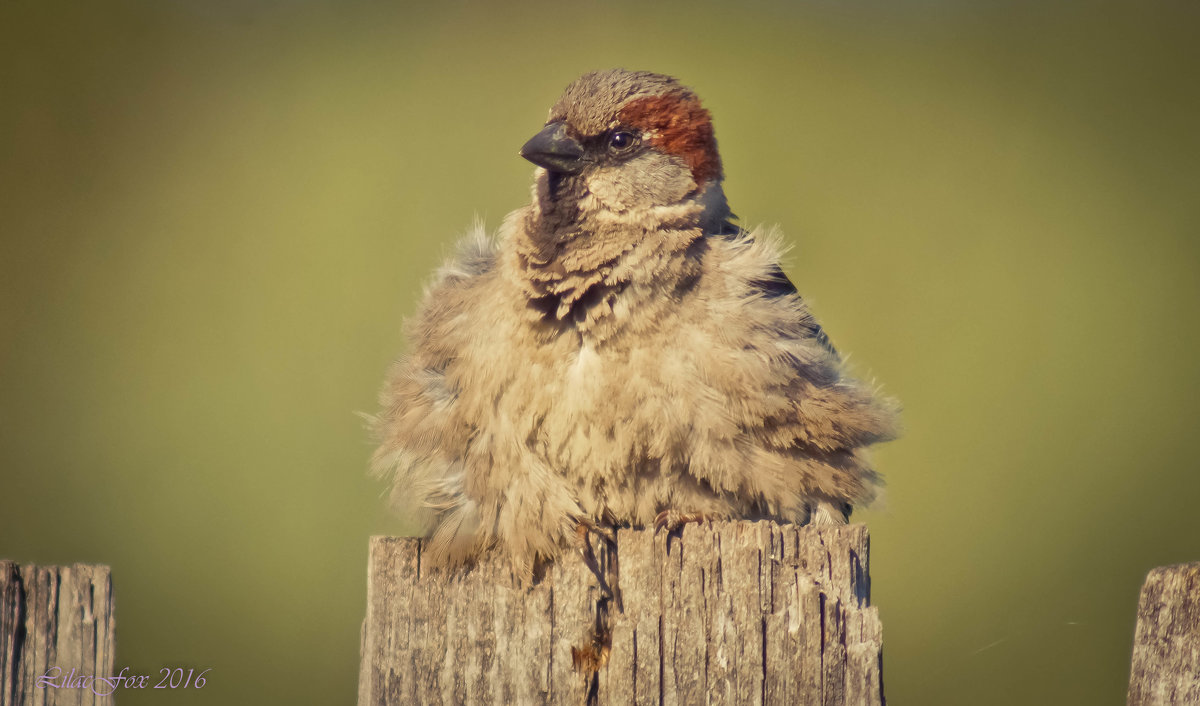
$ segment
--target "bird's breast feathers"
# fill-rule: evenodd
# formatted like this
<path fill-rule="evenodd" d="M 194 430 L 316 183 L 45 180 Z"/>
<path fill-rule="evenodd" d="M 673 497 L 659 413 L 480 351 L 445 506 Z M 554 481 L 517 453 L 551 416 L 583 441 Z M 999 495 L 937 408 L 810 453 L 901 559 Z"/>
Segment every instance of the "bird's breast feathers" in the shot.
<path fill-rule="evenodd" d="M 598 341 L 563 321 L 551 336 L 542 321 L 531 317 L 515 283 L 506 280 L 500 257 L 480 258 L 477 238 L 467 251 L 474 262 L 491 262 L 481 269 L 459 264 L 448 265 L 449 280 L 429 292 L 423 313 L 445 321 L 443 325 L 425 323 L 423 342 L 437 336 L 443 346 L 444 376 L 454 392 L 465 423 L 507 430 L 508 442 L 524 449 L 538 449 L 563 465 L 596 464 L 607 471 L 648 455 L 676 455 L 681 463 L 689 456 L 688 445 L 699 440 L 728 439 L 771 408 L 789 404 L 782 396 L 807 365 L 828 367 L 836 364 L 803 324 L 807 315 L 801 302 L 764 297 L 750 284 L 766 277 L 779 255 L 773 238 L 747 235 L 736 238 L 712 237 L 700 263 L 702 274 L 692 287 L 668 297 L 655 293 L 651 300 L 670 303 L 669 315 L 622 302 L 620 297 L 637 297 L 630 287 L 616 295 L 619 302 L 607 313 L 624 333 Z M 574 442 L 589 453 L 574 456 Z M 640 285 L 656 287 L 652 279 Z"/>

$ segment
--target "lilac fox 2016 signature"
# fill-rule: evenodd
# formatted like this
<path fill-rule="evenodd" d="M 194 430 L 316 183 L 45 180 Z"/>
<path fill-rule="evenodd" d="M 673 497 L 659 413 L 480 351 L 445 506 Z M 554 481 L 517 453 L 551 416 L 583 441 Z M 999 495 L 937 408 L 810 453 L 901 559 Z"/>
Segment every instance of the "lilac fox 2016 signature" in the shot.
<path fill-rule="evenodd" d="M 102 676 L 78 674 L 73 667 L 68 673 L 55 665 L 39 678 L 36 685 L 40 689 L 52 688 L 61 689 L 87 689 L 100 696 L 112 694 L 118 689 L 163 688 L 203 688 L 207 681 L 204 675 L 212 668 L 198 672 L 194 669 L 173 668 L 165 667 L 157 671 L 163 677 L 156 683 L 151 685 L 152 675 L 130 675 L 128 667 L 123 668 L 119 674 L 106 677 Z"/>

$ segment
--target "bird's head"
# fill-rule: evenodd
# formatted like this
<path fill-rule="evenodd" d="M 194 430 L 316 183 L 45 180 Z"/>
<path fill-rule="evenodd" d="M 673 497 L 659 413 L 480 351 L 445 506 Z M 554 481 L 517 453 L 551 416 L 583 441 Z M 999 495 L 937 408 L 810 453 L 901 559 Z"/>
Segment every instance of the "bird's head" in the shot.
<path fill-rule="evenodd" d="M 702 227 L 725 220 L 729 215 L 721 188 L 722 168 L 710 115 L 696 95 L 673 78 L 659 74 L 617 69 L 586 74 L 569 85 L 551 110 L 544 128 L 524 145 L 519 154 L 540 167 L 535 194 L 542 216 L 552 221 L 551 227 L 568 228 L 588 219 L 622 220 L 648 228 L 666 222 L 695 221 L 689 224 Z"/>

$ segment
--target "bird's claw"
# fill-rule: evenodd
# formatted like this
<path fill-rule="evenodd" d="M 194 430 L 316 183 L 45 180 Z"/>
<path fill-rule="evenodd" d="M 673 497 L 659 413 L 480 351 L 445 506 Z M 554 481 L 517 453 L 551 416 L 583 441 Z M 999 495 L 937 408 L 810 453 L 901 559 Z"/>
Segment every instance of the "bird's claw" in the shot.
<path fill-rule="evenodd" d="M 669 533 L 674 531 L 689 523 L 700 523 L 712 520 L 708 515 L 699 512 L 687 513 L 676 510 L 670 509 L 660 512 L 655 519 L 653 525 L 656 533 L 664 529 Z"/>
<path fill-rule="evenodd" d="M 594 534 L 598 536 L 604 541 L 611 546 L 616 546 L 616 529 L 612 527 L 599 524 L 592 520 L 586 518 L 582 518 L 578 520 L 575 530 L 576 538 L 581 552 L 590 548 L 589 536 Z"/>
<path fill-rule="evenodd" d="M 589 536 L 595 534 L 613 551 L 617 547 L 616 528 L 609 526 L 602 526 L 589 519 L 584 518 L 577 521 L 575 532 L 578 552 L 585 565 L 599 582 L 603 594 L 615 600 L 619 609 L 623 609 L 620 591 L 616 584 L 617 570 L 615 551 L 608 552 L 605 566 L 601 566 Z"/>

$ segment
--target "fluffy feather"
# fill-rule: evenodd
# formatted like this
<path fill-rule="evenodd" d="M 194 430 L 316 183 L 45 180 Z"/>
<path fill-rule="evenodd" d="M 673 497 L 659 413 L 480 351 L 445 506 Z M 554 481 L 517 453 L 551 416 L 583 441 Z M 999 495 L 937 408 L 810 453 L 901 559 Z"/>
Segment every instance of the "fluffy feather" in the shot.
<path fill-rule="evenodd" d="M 645 526 L 665 510 L 715 518 L 844 519 L 850 506 L 871 501 L 878 482 L 865 448 L 896 434 L 896 405 L 846 373 L 839 357 L 781 269 L 778 236 L 732 228 L 718 170 L 699 170 L 696 155 L 671 153 L 671 144 L 695 151 L 697 140 L 660 141 L 647 132 L 641 152 L 619 160 L 597 152 L 577 175 L 537 170 L 533 203 L 509 215 L 493 241 L 478 226 L 440 270 L 408 328 L 409 354 L 393 366 L 381 396 L 382 411 L 373 424 L 380 444 L 372 467 L 392 482 L 392 499 L 399 507 L 423 507 L 431 530 L 430 554 L 454 564 L 495 546 L 526 571 L 540 558 L 554 558 L 580 521 Z M 698 99 L 670 77 L 620 70 L 586 75 L 571 85 L 550 115 L 565 122 L 581 144 L 597 144 L 609 130 L 638 128 L 621 123 L 622 109 L 633 101 L 687 111 L 687 120 L 697 122 Z M 639 115 L 643 123 L 681 129 L 672 115 Z"/>

